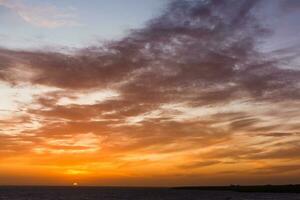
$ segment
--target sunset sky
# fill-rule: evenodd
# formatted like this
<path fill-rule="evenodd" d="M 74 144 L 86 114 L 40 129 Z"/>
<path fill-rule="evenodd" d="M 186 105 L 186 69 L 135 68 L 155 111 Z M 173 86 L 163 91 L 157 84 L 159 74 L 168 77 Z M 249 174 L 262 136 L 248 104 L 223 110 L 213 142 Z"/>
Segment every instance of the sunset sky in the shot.
<path fill-rule="evenodd" d="M 71 185 L 76 182 L 80 185 L 121 186 L 227 185 L 232 184 L 282 184 L 299 183 L 300 171 L 300 1 L 296 0 L 77 0 L 0 0 L 0 185 Z"/>

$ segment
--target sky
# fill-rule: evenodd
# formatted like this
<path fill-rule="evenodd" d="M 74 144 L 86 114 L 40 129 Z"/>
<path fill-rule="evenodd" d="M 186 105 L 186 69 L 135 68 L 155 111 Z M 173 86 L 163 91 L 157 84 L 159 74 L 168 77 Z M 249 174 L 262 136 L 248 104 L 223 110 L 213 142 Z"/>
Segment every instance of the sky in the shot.
<path fill-rule="evenodd" d="M 61 48 L 65 47 L 72 48 L 86 47 L 91 45 L 98 44 L 102 41 L 107 40 L 115 40 L 120 38 L 130 31 L 130 29 L 143 27 L 145 22 L 161 12 L 168 0 L 148 0 L 144 1 L 134 0 L 126 0 L 126 4 L 121 0 L 90 0 L 87 2 L 80 0 L 43 0 L 0 0 L 0 23 L 3 24 L 0 29 L 1 34 L 6 40 L 0 45 L 10 48 L 42 48 L 46 46 L 53 48 Z"/>
<path fill-rule="evenodd" d="M 295 0 L 231 0 L 225 1 L 207 0 L 67 0 L 0 0 L 0 185 L 71 185 L 76 182 L 80 185 L 115 186 L 159 186 L 251 184 L 287 184 L 300 183 L 300 43 L 299 34 L 300 2 Z"/>

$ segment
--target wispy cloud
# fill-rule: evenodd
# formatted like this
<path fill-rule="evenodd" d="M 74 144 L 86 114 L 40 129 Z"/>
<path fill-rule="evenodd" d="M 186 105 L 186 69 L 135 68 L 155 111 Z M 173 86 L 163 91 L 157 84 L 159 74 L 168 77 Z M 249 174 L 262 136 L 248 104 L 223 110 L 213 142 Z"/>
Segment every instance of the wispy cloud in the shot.
<path fill-rule="evenodd" d="M 61 9 L 53 5 L 31 5 L 21 0 L 1 0 L 0 2 L 0 6 L 3 6 L 13 11 L 25 21 L 35 26 L 47 28 L 55 28 L 67 26 L 78 26 L 79 24 L 76 19 L 76 16 L 74 12 L 74 9 Z"/>

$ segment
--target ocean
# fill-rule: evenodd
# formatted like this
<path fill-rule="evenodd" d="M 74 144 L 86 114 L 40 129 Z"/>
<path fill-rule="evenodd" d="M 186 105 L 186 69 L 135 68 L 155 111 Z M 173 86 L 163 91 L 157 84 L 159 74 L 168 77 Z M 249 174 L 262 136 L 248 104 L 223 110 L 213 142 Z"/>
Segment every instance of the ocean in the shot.
<path fill-rule="evenodd" d="M 243 193 L 228 191 L 208 191 L 186 190 L 179 190 L 164 188 L 129 188 L 107 187 L 0 187 L 0 200 L 300 200 L 300 194 L 276 193 Z"/>

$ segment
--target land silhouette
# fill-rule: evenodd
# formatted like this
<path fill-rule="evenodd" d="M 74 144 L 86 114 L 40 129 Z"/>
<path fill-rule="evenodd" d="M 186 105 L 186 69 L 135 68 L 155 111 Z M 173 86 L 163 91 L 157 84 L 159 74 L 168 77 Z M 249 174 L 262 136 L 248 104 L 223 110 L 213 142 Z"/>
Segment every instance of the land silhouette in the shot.
<path fill-rule="evenodd" d="M 238 185 L 222 186 L 191 186 L 179 187 L 175 187 L 172 189 L 183 190 L 194 190 L 213 191 L 226 191 L 245 192 L 257 192 L 276 193 L 300 193 L 300 184 L 295 184 L 297 185 L 262 185 L 242 186 Z"/>

